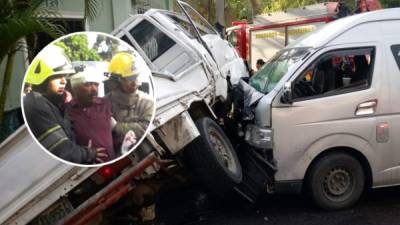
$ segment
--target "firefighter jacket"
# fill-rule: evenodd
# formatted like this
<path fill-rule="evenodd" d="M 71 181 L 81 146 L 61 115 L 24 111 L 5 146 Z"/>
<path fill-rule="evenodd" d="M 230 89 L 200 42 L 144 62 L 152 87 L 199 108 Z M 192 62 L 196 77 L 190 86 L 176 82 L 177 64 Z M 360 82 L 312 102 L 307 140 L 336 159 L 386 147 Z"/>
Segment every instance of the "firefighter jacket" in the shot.
<path fill-rule="evenodd" d="M 114 129 L 115 132 L 120 135 L 125 135 L 131 129 L 135 134 L 138 141 L 144 134 L 150 124 L 151 119 L 153 115 L 154 107 L 154 103 L 152 98 L 147 94 L 139 90 L 134 94 L 130 94 L 124 93 L 117 89 L 110 92 L 107 97 L 112 103 L 112 108 L 113 116 L 117 122 L 117 124 Z"/>
<path fill-rule="evenodd" d="M 95 163 L 96 155 L 95 150 L 86 147 L 80 146 L 75 143 L 75 138 L 71 128 L 71 124 L 67 114 L 64 111 L 64 102 L 60 101 L 58 102 L 54 100 L 53 101 L 36 92 L 32 92 L 24 97 L 24 111 L 27 122 L 32 133 L 41 144 L 45 148 L 52 153 L 60 158 L 71 162 L 83 164 L 90 164 Z"/>

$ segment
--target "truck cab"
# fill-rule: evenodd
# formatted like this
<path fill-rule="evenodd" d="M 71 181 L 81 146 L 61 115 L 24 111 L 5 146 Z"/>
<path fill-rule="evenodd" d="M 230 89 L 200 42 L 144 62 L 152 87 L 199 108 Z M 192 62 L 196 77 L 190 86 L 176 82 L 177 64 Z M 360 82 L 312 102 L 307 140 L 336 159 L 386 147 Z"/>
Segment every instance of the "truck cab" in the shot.
<path fill-rule="evenodd" d="M 238 158 L 230 142 L 220 126 L 229 112 L 231 104 L 229 93 L 230 86 L 238 84 L 242 77 L 249 77 L 244 63 L 235 50 L 199 13 L 186 3 L 178 1 L 180 8 L 177 12 L 154 9 L 148 11 L 144 14 L 132 16 L 112 33 L 124 40 L 138 51 L 152 70 L 157 107 L 152 135 L 158 140 L 160 146 L 165 146 L 164 153 L 172 155 L 175 160 L 183 155 L 187 168 L 191 168 L 204 184 L 216 192 L 228 192 L 237 184 L 241 182 L 242 173 Z M 217 177 L 210 177 L 208 173 L 214 173 Z"/>

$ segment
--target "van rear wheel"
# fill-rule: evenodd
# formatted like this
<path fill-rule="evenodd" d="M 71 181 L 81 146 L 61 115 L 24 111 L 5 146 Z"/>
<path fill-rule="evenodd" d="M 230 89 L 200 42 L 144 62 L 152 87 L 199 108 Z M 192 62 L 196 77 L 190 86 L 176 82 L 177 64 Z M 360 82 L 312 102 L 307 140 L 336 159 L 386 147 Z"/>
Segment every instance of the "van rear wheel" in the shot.
<path fill-rule="evenodd" d="M 306 181 L 308 192 L 315 204 L 320 207 L 327 210 L 338 210 L 352 206 L 360 197 L 364 189 L 365 183 L 365 177 L 363 169 L 359 161 L 350 155 L 343 153 L 335 153 L 326 155 L 319 159 L 312 167 Z"/>
<path fill-rule="evenodd" d="M 200 136 L 187 146 L 184 152 L 185 157 L 189 168 L 191 168 L 202 184 L 211 191 L 219 195 L 227 193 L 232 191 L 234 186 L 242 181 L 242 171 L 241 166 L 235 151 L 232 146 L 229 140 L 216 122 L 209 118 L 205 117 L 206 118 L 201 118 L 196 121 L 196 125 L 200 133 Z"/>

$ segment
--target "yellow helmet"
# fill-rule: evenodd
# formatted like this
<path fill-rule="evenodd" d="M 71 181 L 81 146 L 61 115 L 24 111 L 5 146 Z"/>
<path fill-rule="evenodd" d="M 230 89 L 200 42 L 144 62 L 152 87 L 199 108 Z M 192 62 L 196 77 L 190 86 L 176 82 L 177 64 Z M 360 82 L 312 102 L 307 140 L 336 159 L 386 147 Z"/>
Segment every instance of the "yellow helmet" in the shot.
<path fill-rule="evenodd" d="M 132 80 L 136 79 L 138 75 L 138 72 L 135 65 L 136 59 L 134 55 L 129 53 L 124 52 L 120 52 L 113 56 L 109 65 L 108 70 L 108 71 L 111 75 L 112 76 L 116 78 L 122 78 Z"/>
<path fill-rule="evenodd" d="M 51 45 L 43 50 L 43 52 L 39 53 L 38 57 L 34 59 L 30 67 L 26 78 L 26 82 L 34 85 L 38 85 L 42 84 L 45 80 L 51 76 L 63 74 L 67 75 L 75 73 L 75 71 L 69 59 L 61 48 L 57 46 Z"/>

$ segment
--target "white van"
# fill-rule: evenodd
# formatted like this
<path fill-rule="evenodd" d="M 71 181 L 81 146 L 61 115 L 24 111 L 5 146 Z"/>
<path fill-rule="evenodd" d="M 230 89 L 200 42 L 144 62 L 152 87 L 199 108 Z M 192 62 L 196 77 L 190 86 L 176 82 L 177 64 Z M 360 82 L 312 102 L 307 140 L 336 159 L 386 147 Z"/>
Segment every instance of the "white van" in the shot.
<path fill-rule="evenodd" d="M 332 210 L 350 206 L 358 200 L 364 189 L 400 185 L 400 8 L 370 12 L 341 19 L 331 23 L 281 51 L 248 82 L 259 92 L 250 92 L 255 96 L 263 93 L 254 104 L 250 102 L 247 107 L 247 112 L 254 112 L 254 120 L 246 126 L 245 139 L 248 144 L 254 147 L 253 151 L 268 159 L 276 171 L 268 186 L 276 192 L 295 192 L 306 191 L 319 207 Z M 244 193 L 246 188 L 239 187 Z M 251 176 L 251 172 L 247 171 L 247 176 Z M 245 99 L 252 99 L 247 95 Z M 244 171 L 249 168 L 243 167 Z"/>

